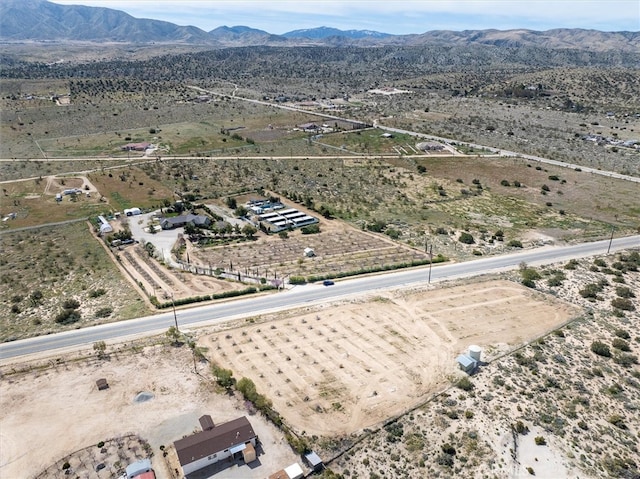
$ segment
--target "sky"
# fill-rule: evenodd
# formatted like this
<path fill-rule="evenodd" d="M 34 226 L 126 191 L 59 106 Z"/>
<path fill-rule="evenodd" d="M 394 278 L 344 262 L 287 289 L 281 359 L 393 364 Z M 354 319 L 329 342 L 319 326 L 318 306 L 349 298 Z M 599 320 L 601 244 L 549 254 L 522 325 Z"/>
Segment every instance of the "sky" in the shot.
<path fill-rule="evenodd" d="M 581 28 L 608 31 L 640 31 L 640 0 L 345 0 L 95 0 L 52 0 L 56 3 L 106 7 L 124 11 L 137 18 L 148 18 L 167 21 L 180 25 L 193 25 L 207 31 L 223 25 L 230 26 L 242 25 L 263 30 L 277 35 L 293 30 L 326 26 L 341 29 L 371 30 L 394 34 L 422 33 L 433 30 L 476 30 L 493 28 L 502 30 L 522 28 L 534 30 L 546 30 L 556 28 Z"/>

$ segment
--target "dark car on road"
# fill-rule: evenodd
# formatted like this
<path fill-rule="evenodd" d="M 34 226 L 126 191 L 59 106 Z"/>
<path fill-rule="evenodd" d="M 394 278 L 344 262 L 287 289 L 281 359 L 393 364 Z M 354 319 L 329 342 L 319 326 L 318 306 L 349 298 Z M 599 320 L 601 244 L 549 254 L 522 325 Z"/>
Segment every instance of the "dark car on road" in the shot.
<path fill-rule="evenodd" d="M 324 280 L 323 283 L 324 286 L 330 286 L 335 284 L 334 281 L 330 280 Z"/>

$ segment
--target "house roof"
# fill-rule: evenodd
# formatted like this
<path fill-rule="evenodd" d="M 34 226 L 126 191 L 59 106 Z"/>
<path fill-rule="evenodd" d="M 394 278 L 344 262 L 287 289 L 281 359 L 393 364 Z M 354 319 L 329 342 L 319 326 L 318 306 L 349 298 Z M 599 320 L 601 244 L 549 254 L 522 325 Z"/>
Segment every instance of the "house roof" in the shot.
<path fill-rule="evenodd" d="M 175 448 L 180 462 L 183 466 L 189 464 L 205 457 L 228 449 L 236 445 L 244 443 L 256 437 L 255 433 L 247 418 L 243 416 L 229 422 L 221 424 L 209 430 L 199 432 L 174 442 Z"/>
<path fill-rule="evenodd" d="M 201 215 L 187 214 L 189 215 L 182 215 L 163 219 L 162 222 L 163 223 L 167 222 L 173 226 L 178 225 L 182 225 L 188 223 L 192 223 L 196 225 L 204 225 L 210 221 L 208 217 Z"/>

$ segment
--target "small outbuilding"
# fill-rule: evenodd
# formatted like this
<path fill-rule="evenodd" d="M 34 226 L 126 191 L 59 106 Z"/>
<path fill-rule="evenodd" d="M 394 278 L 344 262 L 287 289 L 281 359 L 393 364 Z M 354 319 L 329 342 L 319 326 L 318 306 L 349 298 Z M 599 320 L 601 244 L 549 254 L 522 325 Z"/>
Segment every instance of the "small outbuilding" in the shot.
<path fill-rule="evenodd" d="M 480 346 L 475 345 L 471 345 L 468 350 L 467 354 L 462 354 L 457 357 L 456 360 L 461 370 L 462 370 L 468 374 L 473 374 L 480 363 L 481 356 L 482 350 Z"/>
<path fill-rule="evenodd" d="M 199 420 L 202 430 L 203 431 L 212 430 L 215 426 L 215 425 L 210 415 L 204 415 L 199 418 Z"/>
<path fill-rule="evenodd" d="M 297 462 L 287 467 L 268 476 L 268 479 L 299 479 L 304 477 L 304 473 L 301 467 Z"/>
<path fill-rule="evenodd" d="M 132 207 L 134 208 L 124 209 L 124 214 L 127 216 L 132 216 L 139 215 L 142 213 L 141 212 L 140 208 L 136 207 Z"/>
<path fill-rule="evenodd" d="M 313 257 L 315 256 L 315 252 L 312 248 L 308 247 L 306 247 L 303 252 L 305 257 Z"/>
<path fill-rule="evenodd" d="M 318 454 L 312 451 L 304 456 L 305 461 L 310 468 L 315 472 L 319 472 L 323 467 L 323 463 Z"/>
<path fill-rule="evenodd" d="M 101 378 L 97 380 L 96 383 L 98 390 L 105 390 L 109 388 L 109 386 L 107 381 L 105 378 Z"/>
<path fill-rule="evenodd" d="M 109 222 L 104 216 L 98 216 L 98 219 L 100 223 L 99 227 L 100 235 L 102 235 L 113 232 L 113 229 Z"/>
<path fill-rule="evenodd" d="M 462 370 L 468 374 L 472 374 L 478 364 L 474 359 L 467 355 L 461 354 L 456 358 L 456 362 L 457 362 L 461 370 Z"/>
<path fill-rule="evenodd" d="M 284 470 L 287 475 L 289 479 L 300 479 L 304 476 L 304 472 L 301 467 L 298 463 L 294 463 L 284 469 Z"/>

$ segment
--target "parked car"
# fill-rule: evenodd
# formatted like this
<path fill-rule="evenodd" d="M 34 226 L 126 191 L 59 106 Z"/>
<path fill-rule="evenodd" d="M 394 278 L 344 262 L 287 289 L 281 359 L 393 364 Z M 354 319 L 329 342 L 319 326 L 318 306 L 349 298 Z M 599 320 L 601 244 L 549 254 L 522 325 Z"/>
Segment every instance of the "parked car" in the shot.
<path fill-rule="evenodd" d="M 324 286 L 330 286 L 335 284 L 334 281 L 330 280 L 324 280 L 323 283 Z"/>

